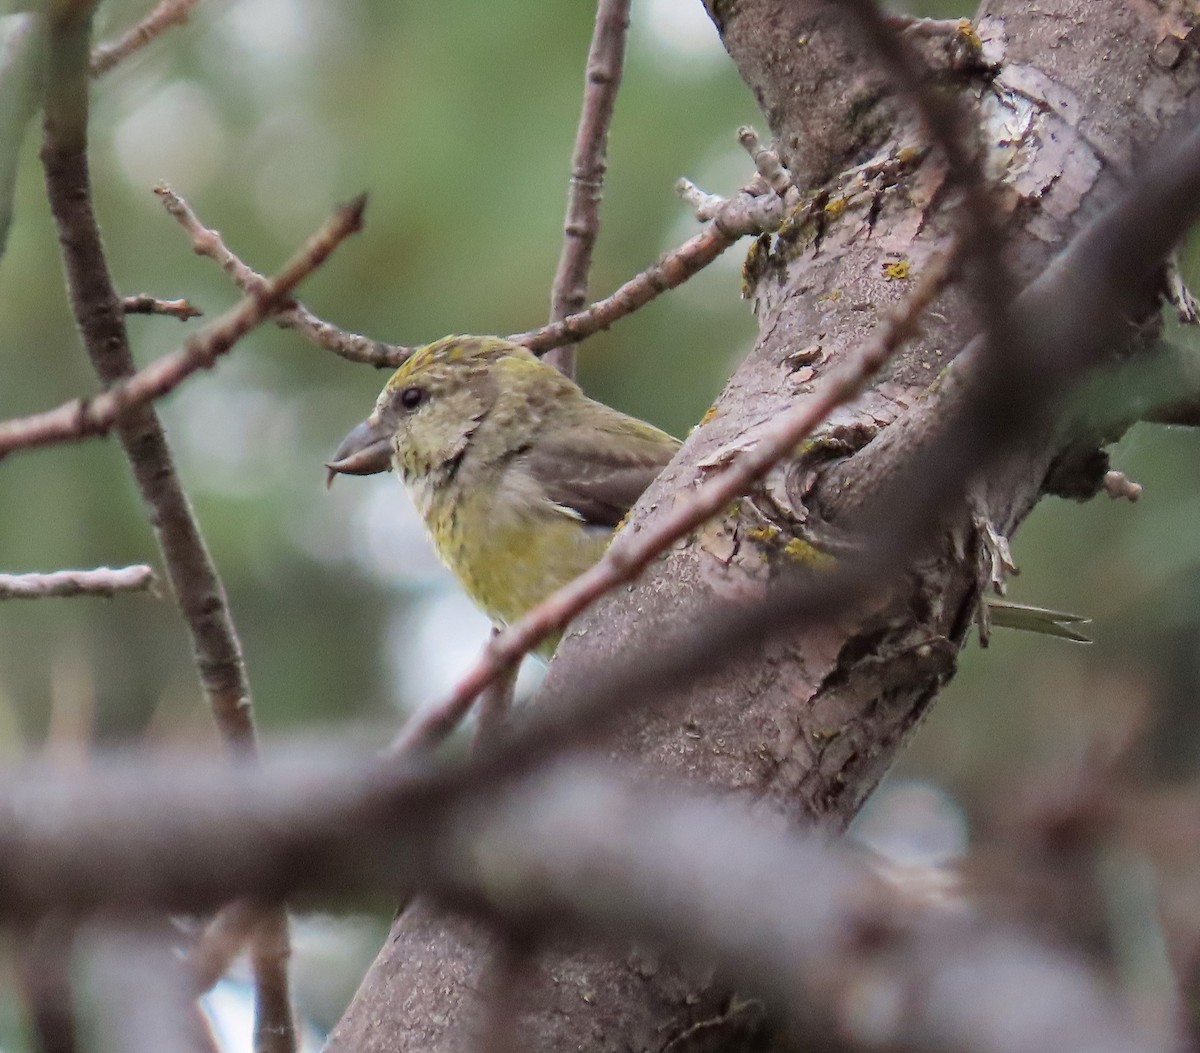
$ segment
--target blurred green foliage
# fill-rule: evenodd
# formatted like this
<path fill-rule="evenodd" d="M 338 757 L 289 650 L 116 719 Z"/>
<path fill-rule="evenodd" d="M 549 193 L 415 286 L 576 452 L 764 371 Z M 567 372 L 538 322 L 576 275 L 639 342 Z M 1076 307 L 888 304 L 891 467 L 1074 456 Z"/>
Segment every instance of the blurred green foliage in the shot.
<path fill-rule="evenodd" d="M 201 2 L 192 19 L 95 84 L 92 130 L 95 196 L 120 290 L 189 298 L 213 316 L 236 298 L 214 264 L 198 258 L 149 190 L 156 180 L 169 181 L 250 265 L 269 272 L 325 217 L 332 203 L 369 190 L 367 225 L 301 291 L 313 310 L 348 328 L 397 342 L 424 342 L 449 332 L 516 332 L 544 321 L 558 251 L 566 184 L 593 7 L 531 0 L 426 4 L 397 0 L 322 5 L 316 0 Z M 209 373 L 193 379 L 160 406 L 245 644 L 259 721 L 269 735 L 298 726 L 384 720 L 434 694 L 430 683 L 403 671 L 430 662 L 421 606 L 448 588 L 413 525 L 389 534 L 379 521 L 402 517 L 405 500 L 393 480 L 343 480 L 327 495 L 321 461 L 369 407 L 384 377 L 264 326 Z M 1056 765 L 1080 754 L 1095 727 L 1134 696 L 1190 732 L 1153 739 L 1163 769 L 1187 770 L 1196 746 L 1188 702 L 1197 683 L 1197 441 L 1193 433 L 1140 428 L 1116 450 L 1116 463 L 1147 486 L 1141 504 L 1043 502 L 1014 545 L 1023 572 L 1012 597 L 1091 614 L 1097 643 L 1089 648 L 998 633 L 990 650 L 965 652 L 960 672 L 901 766 L 944 781 L 968 800 L 1018 767 Z M 39 748 L 52 724 L 61 735 L 93 723 L 95 738 L 213 741 L 180 622 L 168 599 L 129 598 L 0 604 L 0 749 L 12 757 Z M 740 123 L 764 123 L 727 59 L 690 29 L 680 0 L 640 0 L 610 143 L 609 174 L 591 291 L 602 296 L 696 229 L 671 187 L 684 174 L 714 193 L 732 190 L 749 172 L 732 134 Z M 582 346 L 581 381 L 592 394 L 680 434 L 697 420 L 757 331 L 738 291 L 739 249 L 691 283 Z M 119 447 L 110 440 L 18 454 L 0 464 L 0 568 L 11 571 L 151 561 L 158 555 Z M 65 303 L 57 244 L 42 190 L 34 130 L 23 150 L 9 250 L 0 265 L 0 417 L 29 413 L 95 388 Z M 129 327 L 140 362 L 175 348 L 188 330 L 172 319 L 133 317 Z M 141 18 L 147 0 L 109 0 L 98 28 L 106 36 Z M 920 14 L 969 15 L 966 3 L 921 3 Z M 440 661 L 458 662 L 464 641 L 446 637 Z M 467 654 L 483 639 L 483 627 L 469 630 Z"/>

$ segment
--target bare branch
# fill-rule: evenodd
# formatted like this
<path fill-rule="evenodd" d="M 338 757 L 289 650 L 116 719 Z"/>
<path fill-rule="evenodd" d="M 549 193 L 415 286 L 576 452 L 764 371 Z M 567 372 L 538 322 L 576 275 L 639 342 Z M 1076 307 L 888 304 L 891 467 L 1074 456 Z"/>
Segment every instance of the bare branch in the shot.
<path fill-rule="evenodd" d="M 104 435 L 136 407 L 167 394 L 194 372 L 211 367 L 254 327 L 272 314 L 288 297 L 292 289 L 322 263 L 343 239 L 361 228 L 365 196 L 341 207 L 307 242 L 275 278 L 254 287 L 247 298 L 189 338 L 180 350 L 161 358 L 89 399 L 77 399 L 42 413 L 0 423 L 0 458 L 16 450 Z"/>
<path fill-rule="evenodd" d="M 620 532 L 600 561 L 491 638 L 480 659 L 465 675 L 448 698 L 413 715 L 392 744 L 391 751 L 397 754 L 428 748 L 441 741 L 465 715 L 480 692 L 556 630 L 560 630 L 589 605 L 619 585 L 634 579 L 657 555 L 743 495 L 820 424 L 832 410 L 854 398 L 900 346 L 917 332 L 918 318 L 950 278 L 951 259 L 933 260 L 910 294 L 868 343 L 828 377 L 811 396 L 755 433 L 751 442 L 727 453 L 723 471 L 676 504 L 670 512 L 636 533 Z"/>
<path fill-rule="evenodd" d="M 22 803 L 4 810 L 0 834 L 0 919 L 28 918 L 48 909 L 124 913 L 155 909 L 194 909 L 246 894 L 331 903 L 413 887 L 525 933 L 579 933 L 667 946 L 695 961 L 714 963 L 738 990 L 761 993 L 791 1022 L 813 1024 L 833 1018 L 854 1037 L 864 984 L 882 984 L 895 1011 L 869 1017 L 881 1047 L 987 1050 L 991 1053 L 1159 1050 L 1079 962 L 968 914 L 931 909 L 882 880 L 859 854 L 816 835 L 786 834 L 739 803 L 688 798 L 662 785 L 631 790 L 628 778 L 563 764 L 508 787 L 469 767 L 459 779 L 426 780 L 359 757 L 332 759 L 325 749 L 229 770 L 206 762 L 95 764 L 74 780 L 29 771 L 0 785 L 0 799 Z M 1008 1001 L 1012 989 L 1024 992 L 1019 1013 Z M 514 742 L 513 759 L 526 763 Z"/>
<path fill-rule="evenodd" d="M 1000 333 L 1004 313 L 1016 290 L 1001 251 L 1004 241 L 1000 218 L 1005 214 L 985 176 L 978 129 L 958 94 L 937 90 L 929 69 L 875 0 L 843 0 L 836 6 L 854 23 L 890 82 L 907 96 L 919 115 L 925 132 L 940 151 L 946 164 L 949 187 L 963 196 L 955 212 L 965 276 L 970 291 L 981 314 L 984 331 Z M 961 35 L 964 23 L 958 22 L 953 30 Z"/>
<path fill-rule="evenodd" d="M 630 0 L 598 0 L 594 31 L 588 55 L 583 105 L 578 126 L 572 160 L 572 171 L 564 229 L 564 243 L 552 287 L 550 323 L 557 322 L 579 312 L 587 302 L 588 277 L 595 242 L 598 235 L 603 182 L 607 164 L 607 136 L 622 75 L 629 20 Z M 547 351 L 546 360 L 568 376 L 574 376 L 574 351 L 568 344 Z"/>
<path fill-rule="evenodd" d="M 494 743 L 503 730 L 513 705 L 519 664 L 515 664 L 486 686 L 480 694 L 474 743 L 476 749 L 486 748 Z M 491 633 L 492 639 L 501 631 L 493 626 Z"/>
<path fill-rule="evenodd" d="M 553 348 L 580 341 L 604 329 L 650 302 L 658 296 L 688 280 L 746 234 L 763 232 L 779 222 L 783 214 L 783 202 L 773 196 L 768 200 L 773 203 L 765 208 L 762 198 L 747 187 L 730 199 L 696 235 L 624 284 L 608 297 L 594 303 L 581 312 L 534 330 L 512 335 L 506 338 L 539 354 Z"/>
<path fill-rule="evenodd" d="M 222 907 L 206 926 L 186 956 L 186 965 L 195 980 L 195 993 L 203 994 L 212 989 L 226 973 L 267 912 L 262 905 L 241 898 Z"/>
<path fill-rule="evenodd" d="M 202 316 L 203 312 L 190 303 L 187 299 L 166 300 L 155 298 L 147 294 L 138 294 L 124 297 L 121 305 L 126 314 L 155 314 L 171 316 L 183 321 Z"/>
<path fill-rule="evenodd" d="M 17 599 L 37 599 L 53 597 L 72 597 L 84 595 L 110 597 L 123 592 L 154 591 L 156 579 L 153 569 L 146 564 L 114 569 L 103 567 L 90 570 L 62 570 L 48 573 L 0 574 L 0 600 Z"/>
<path fill-rule="evenodd" d="M 743 236 L 772 229 L 783 219 L 785 202 L 767 192 L 766 184 L 752 183 L 728 200 L 705 195 L 701 218 L 708 221 L 699 233 L 603 299 L 560 321 L 507 338 L 538 354 L 582 340 L 602 330 L 695 275 Z M 347 360 L 380 368 L 399 368 L 415 348 L 385 343 L 342 329 L 316 316 L 300 302 L 290 301 L 273 315 L 277 326 L 295 330 L 311 342 Z M 195 251 L 216 261 L 239 289 L 251 295 L 267 281 L 227 248 L 218 231 L 205 227 L 184 200 L 163 184 L 155 189 L 167 210 L 190 235 Z M 692 185 L 681 180 L 680 194 L 697 205 Z"/>
<path fill-rule="evenodd" d="M 255 931 L 251 947 L 251 958 L 254 976 L 255 1000 L 254 1053 L 294 1053 L 297 1043 L 288 984 L 288 963 L 290 952 L 287 913 L 282 910 L 272 910 L 265 913 Z"/>
<path fill-rule="evenodd" d="M 161 0 L 142 21 L 115 39 L 97 45 L 92 52 L 90 66 L 92 76 L 101 76 L 134 53 L 144 47 L 170 27 L 187 23 L 190 10 L 199 0 Z"/>
<path fill-rule="evenodd" d="M 319 318 L 297 301 L 287 299 L 274 316 L 274 321 L 282 328 L 295 330 L 315 344 L 348 360 L 381 368 L 396 368 L 408 358 L 413 349 L 381 342 L 343 330 Z M 219 232 L 204 226 L 185 200 L 163 183 L 154 189 L 167 211 L 191 237 L 195 252 L 215 261 L 239 289 L 248 296 L 260 296 L 268 283 L 267 279 L 247 265 L 225 245 Z"/>
<path fill-rule="evenodd" d="M 73 315 L 99 380 L 111 388 L 136 374 L 121 302 L 114 288 L 94 210 L 88 159 L 89 55 L 92 4 L 56 6 L 50 13 L 42 159 L 47 195 L 58 232 Z M 152 405 L 143 403 L 123 411 L 116 421 L 117 433 L 136 480 L 162 554 L 168 578 L 190 634 L 197 671 L 221 739 L 230 757 L 257 754 L 250 687 L 241 648 L 223 586 L 177 473 L 162 426 Z M 278 989 L 287 990 L 287 978 L 262 978 Z"/>

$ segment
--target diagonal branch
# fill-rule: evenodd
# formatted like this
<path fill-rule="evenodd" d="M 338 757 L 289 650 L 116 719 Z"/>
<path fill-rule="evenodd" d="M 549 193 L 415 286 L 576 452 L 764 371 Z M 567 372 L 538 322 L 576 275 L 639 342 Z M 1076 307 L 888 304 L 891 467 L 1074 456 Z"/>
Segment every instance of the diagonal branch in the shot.
<path fill-rule="evenodd" d="M 412 352 L 412 348 L 388 344 L 349 332 L 319 318 L 301 303 L 288 299 L 274 315 L 274 322 L 282 328 L 295 330 L 315 344 L 348 360 L 383 368 L 395 368 L 402 364 Z M 248 296 L 262 295 L 268 284 L 268 279 L 247 265 L 226 246 L 219 232 L 204 226 L 186 201 L 164 183 L 154 188 L 165 209 L 190 236 L 195 252 L 215 261 L 239 289 Z"/>
<path fill-rule="evenodd" d="M 180 350 L 165 356 L 117 382 L 98 395 L 87 399 L 76 399 L 45 412 L 0 423 L 0 460 L 11 451 L 104 435 L 140 405 L 166 395 L 197 370 L 212 368 L 217 358 L 228 352 L 238 341 L 285 302 L 297 284 L 319 267 L 341 241 L 361 228 L 365 195 L 342 207 L 301 248 L 276 277 L 255 285 L 246 299 L 188 339 Z"/>
<path fill-rule="evenodd" d="M 678 191 L 697 207 L 705 224 L 698 233 L 607 296 L 563 320 L 507 337 L 540 355 L 557 347 L 581 341 L 611 325 L 694 276 L 745 235 L 762 233 L 778 225 L 784 213 L 784 202 L 754 183 L 727 199 L 702 196 L 684 179 Z M 348 361 L 384 369 L 396 369 L 411 356 L 414 347 L 390 344 L 344 330 L 321 318 L 297 301 L 291 301 L 273 315 L 275 323 L 282 328 L 292 329 L 316 345 Z M 216 230 L 204 226 L 186 201 L 164 184 L 155 189 L 167 211 L 191 237 L 194 251 L 215 261 L 239 289 L 250 295 L 268 280 L 233 253 Z"/>
<path fill-rule="evenodd" d="M 744 236 L 762 233 L 777 225 L 783 215 L 783 200 L 774 194 L 766 195 L 752 183 L 727 200 L 716 199 L 716 205 L 705 198 L 700 216 L 708 220 L 698 233 L 662 257 L 653 265 L 629 280 L 607 297 L 568 317 L 533 330 L 507 336 L 509 340 L 527 347 L 536 354 L 542 354 L 550 349 L 581 341 L 602 330 L 691 278 Z M 676 189 L 691 203 L 700 204 L 695 188 L 684 179 Z"/>
<path fill-rule="evenodd" d="M 598 0 L 594 31 L 588 55 L 583 104 L 576 135 L 562 249 L 552 288 L 550 322 L 557 322 L 582 310 L 587 301 L 588 276 L 600 221 L 600 206 L 607 163 L 607 137 L 622 76 L 629 21 L 630 0 Z M 567 344 L 546 353 L 546 360 L 568 376 L 574 376 L 574 352 Z"/>
<path fill-rule="evenodd" d="M 116 569 L 103 567 L 90 570 L 62 570 L 46 573 L 0 574 L 0 600 L 17 599 L 37 599 L 55 597 L 73 597 L 82 595 L 108 597 L 125 592 L 154 591 L 156 580 L 152 567 L 145 565 L 134 565 Z"/>
<path fill-rule="evenodd" d="M 134 53 L 144 47 L 172 26 L 186 24 L 191 9 L 199 0 L 161 0 L 143 20 L 115 39 L 97 45 L 91 54 L 90 67 L 92 76 L 102 76 Z"/>

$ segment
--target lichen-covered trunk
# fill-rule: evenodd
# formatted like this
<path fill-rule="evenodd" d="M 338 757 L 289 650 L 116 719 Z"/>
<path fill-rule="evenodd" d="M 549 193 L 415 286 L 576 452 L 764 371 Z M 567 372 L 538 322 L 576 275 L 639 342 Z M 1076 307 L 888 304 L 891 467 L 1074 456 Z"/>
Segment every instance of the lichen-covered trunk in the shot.
<path fill-rule="evenodd" d="M 951 238 L 952 218 L 943 162 L 921 139 L 912 111 L 893 91 L 834 4 L 820 0 L 710 0 L 708 7 L 733 59 L 758 100 L 786 161 L 811 202 L 747 255 L 745 284 L 761 326 L 758 343 L 715 402 L 715 410 L 637 506 L 633 524 L 661 514 L 703 474 L 702 463 L 807 394 L 818 379 L 862 342 Z M 628 719 L 604 747 L 654 773 L 753 797 L 794 818 L 843 825 L 854 815 L 951 674 L 981 589 L 980 542 L 965 503 L 941 546 L 893 588 L 851 616 L 794 635 L 685 689 L 685 697 Z M 1198 93 L 1200 74 L 1192 32 L 1197 5 L 1182 0 L 998 0 L 984 5 L 974 25 L 911 33 L 944 85 L 970 104 L 978 118 L 991 174 L 1002 178 L 1011 239 L 1006 257 L 1020 283 L 1030 280 L 1078 227 L 1127 182 L 1134 159 Z M 773 475 L 762 495 L 668 552 L 632 588 L 615 592 L 582 618 L 562 645 L 543 688 L 543 705 L 579 671 L 616 661 L 688 624 L 711 605 L 752 602 L 792 560 L 802 560 L 917 450 L 939 413 L 937 377 L 978 328 L 967 294 L 952 286 L 925 319 L 921 333 L 868 394 L 830 419 L 800 460 Z M 522 989 L 520 1033 L 528 1050 L 770 1048 L 760 1005 L 730 997 L 705 975 L 636 953 L 562 948 L 544 953 Z M 464 1050 L 471 1048 L 492 935 L 420 901 L 404 913 L 331 1040 L 335 1051 Z M 1048 431 L 1000 466 L 977 489 L 991 524 L 1010 535 L 1045 491 L 1060 451 Z"/>

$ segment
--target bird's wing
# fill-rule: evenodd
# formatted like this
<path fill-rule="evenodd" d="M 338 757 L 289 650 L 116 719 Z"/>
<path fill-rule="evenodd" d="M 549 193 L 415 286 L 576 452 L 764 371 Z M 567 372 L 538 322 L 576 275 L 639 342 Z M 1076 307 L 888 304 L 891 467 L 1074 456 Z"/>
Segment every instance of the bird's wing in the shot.
<path fill-rule="evenodd" d="M 592 525 L 612 528 L 617 526 L 650 483 L 666 465 L 679 447 L 677 440 L 640 420 L 611 411 L 598 428 L 594 418 L 589 427 L 542 435 L 537 443 L 521 455 L 521 466 L 541 487 L 550 500 Z"/>

